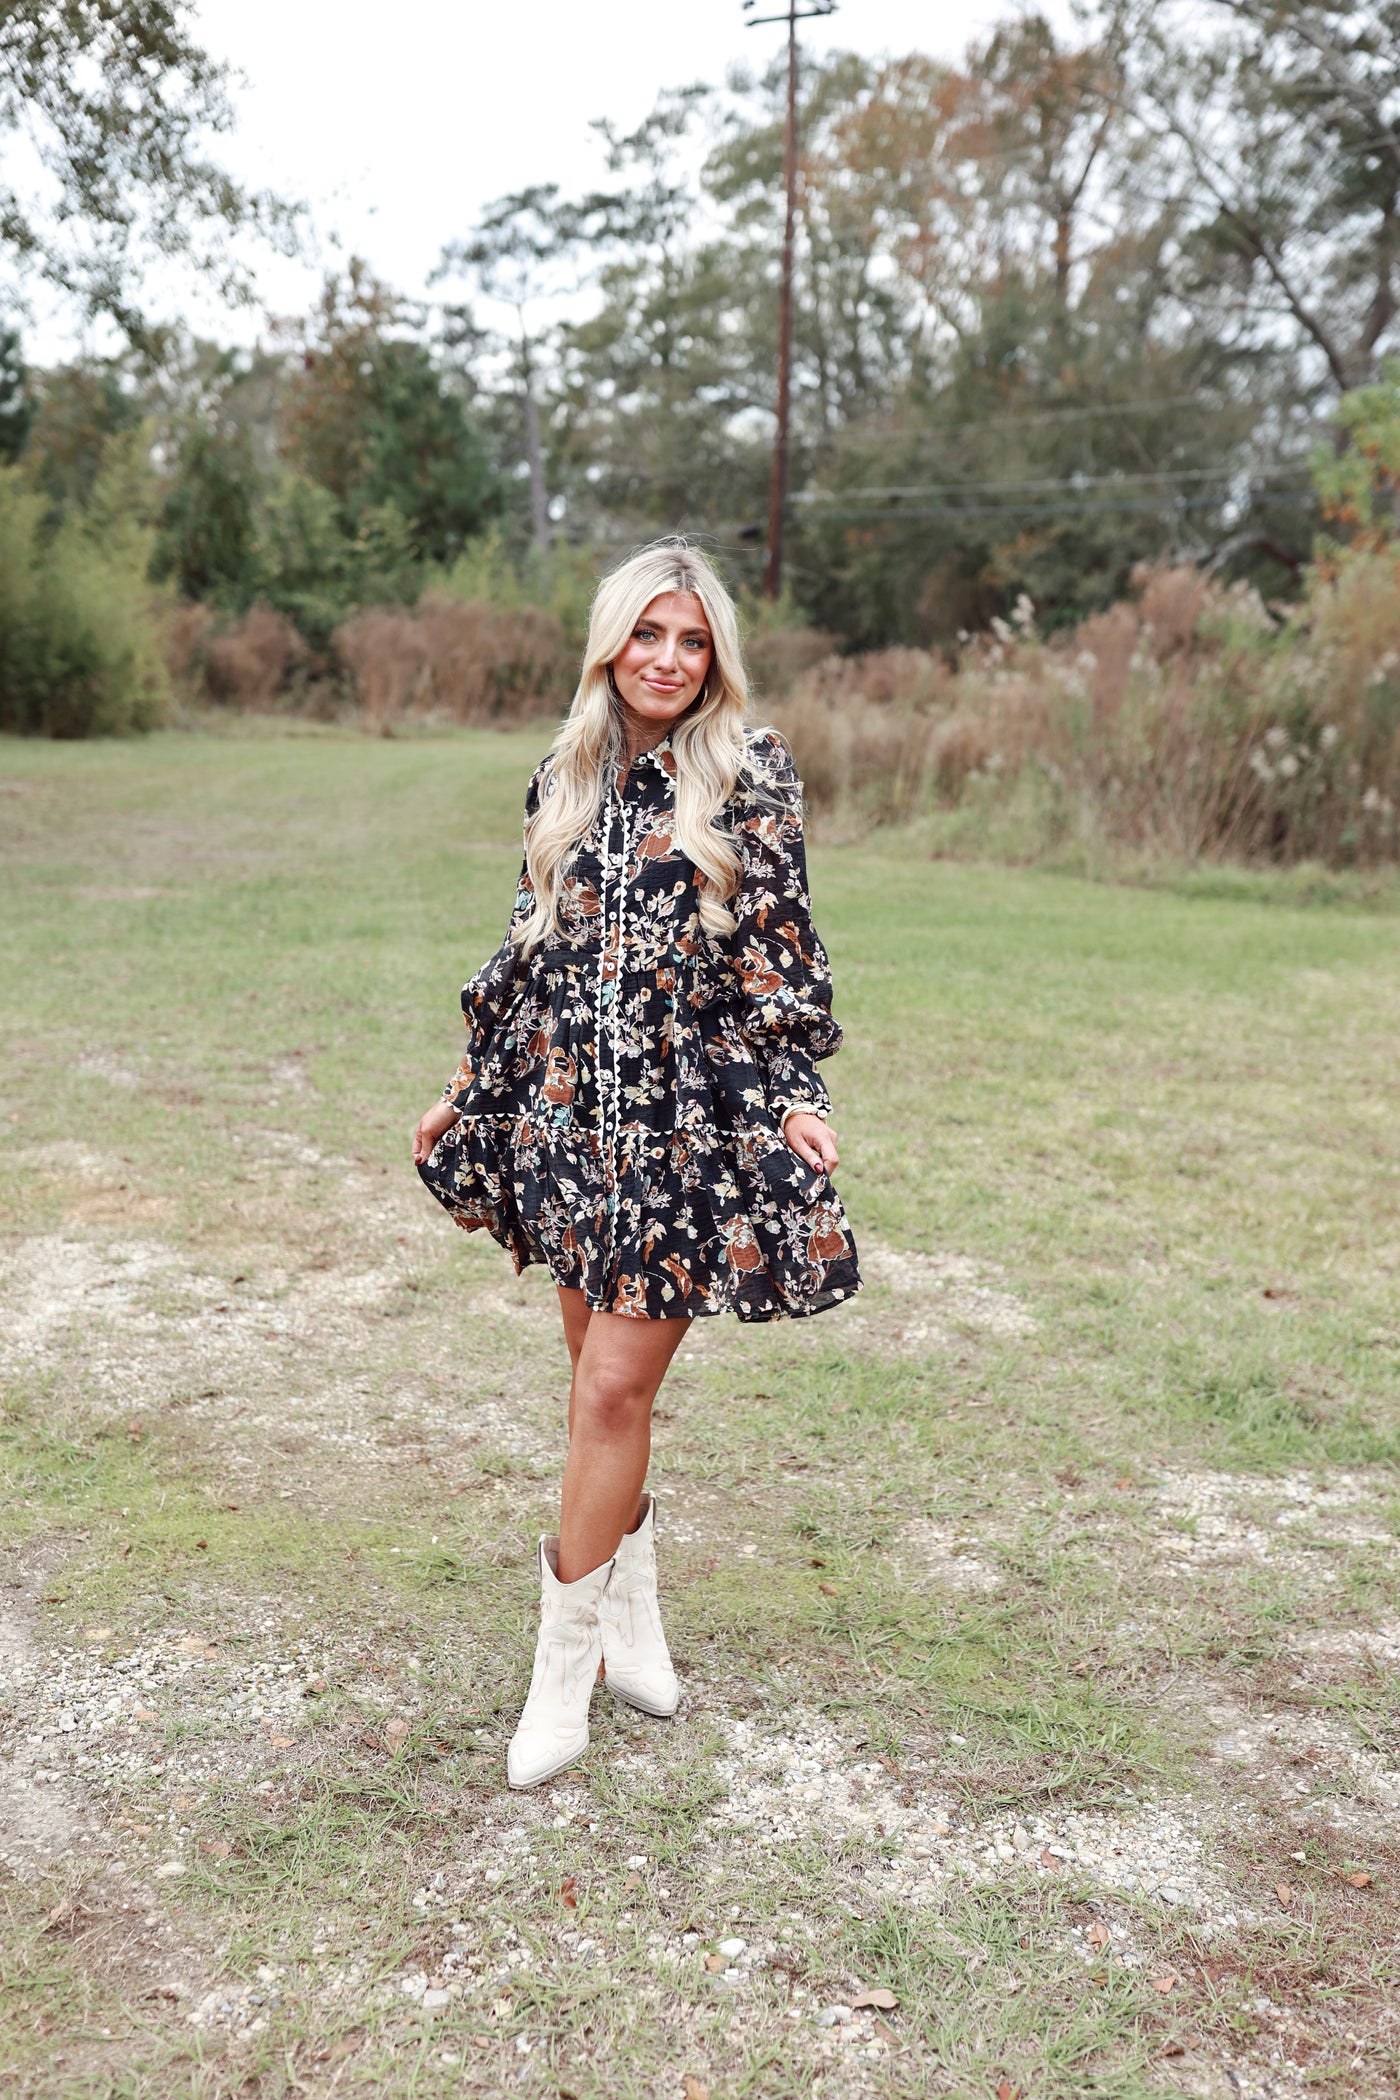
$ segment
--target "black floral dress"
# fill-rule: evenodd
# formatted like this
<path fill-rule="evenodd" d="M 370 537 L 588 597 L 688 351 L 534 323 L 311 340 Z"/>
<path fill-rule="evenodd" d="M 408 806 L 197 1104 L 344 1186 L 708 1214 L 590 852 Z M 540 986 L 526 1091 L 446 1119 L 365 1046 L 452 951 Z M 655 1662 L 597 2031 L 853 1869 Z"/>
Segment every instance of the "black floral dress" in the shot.
<path fill-rule="evenodd" d="M 461 1115 L 418 1171 L 463 1229 L 487 1228 L 522 1268 L 540 1262 L 559 1285 L 582 1290 L 590 1308 L 647 1318 L 733 1312 L 746 1321 L 812 1314 L 854 1295 L 860 1283 L 852 1233 L 830 1181 L 800 1160 L 781 1138 L 782 1117 L 794 1105 L 825 1114 L 830 1103 L 815 1064 L 839 1048 L 827 958 L 810 920 L 797 772 L 782 740 L 766 730 L 749 735 L 752 762 L 725 816 L 744 865 L 733 934 L 718 942 L 700 925 L 696 868 L 673 839 L 675 759 L 668 740 L 630 765 L 620 791 L 615 778 L 563 881 L 558 934 L 524 958 L 510 937 L 462 991 L 468 1047 L 447 1094 Z M 523 870 L 510 932 L 528 920 L 535 900 Z M 548 761 L 530 782 L 527 817 L 547 790 Z"/>

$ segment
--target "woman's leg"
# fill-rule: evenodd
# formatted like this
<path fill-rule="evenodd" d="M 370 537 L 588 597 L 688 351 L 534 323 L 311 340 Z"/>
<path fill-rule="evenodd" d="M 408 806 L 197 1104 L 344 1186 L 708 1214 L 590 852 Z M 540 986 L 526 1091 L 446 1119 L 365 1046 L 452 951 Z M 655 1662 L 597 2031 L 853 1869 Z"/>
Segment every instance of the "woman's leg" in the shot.
<path fill-rule="evenodd" d="M 579 1360 L 592 1315 L 582 1290 L 557 1286 L 565 1339 L 571 1362 L 571 1382 L 568 1413 L 568 1425 L 570 1437 L 573 1429 L 575 1390 Z"/>
<path fill-rule="evenodd" d="M 558 1578 L 563 1584 L 579 1580 L 613 1556 L 625 1532 L 635 1527 L 650 1454 L 651 1408 L 670 1361 L 689 1324 L 685 1319 L 642 1319 L 585 1310 L 581 1293 L 560 1291 L 565 1331 L 574 1367 L 570 1403 L 570 1439 L 561 1502 Z"/>

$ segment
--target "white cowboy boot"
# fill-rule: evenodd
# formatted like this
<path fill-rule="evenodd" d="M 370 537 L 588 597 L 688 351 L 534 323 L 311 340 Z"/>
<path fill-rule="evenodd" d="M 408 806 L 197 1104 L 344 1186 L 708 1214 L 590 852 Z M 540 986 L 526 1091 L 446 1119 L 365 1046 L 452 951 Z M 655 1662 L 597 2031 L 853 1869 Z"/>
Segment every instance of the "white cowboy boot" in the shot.
<path fill-rule="evenodd" d="M 573 1583 L 561 1583 L 557 1576 L 558 1536 L 545 1536 L 540 1539 L 541 1618 L 529 1695 L 508 1751 L 507 1774 L 511 1788 L 529 1788 L 542 1783 L 570 1765 L 589 1746 L 588 1709 L 603 1653 L 598 1608 L 615 1565 L 611 1560 Z"/>
<path fill-rule="evenodd" d="M 652 1716 L 671 1717 L 680 1703 L 680 1685 L 673 1669 L 659 1614 L 655 1548 L 656 1498 L 646 1493 L 642 1498 L 643 1517 L 636 1531 L 622 1537 L 613 1566 L 613 1575 L 599 1606 L 606 1685 L 616 1697 Z"/>

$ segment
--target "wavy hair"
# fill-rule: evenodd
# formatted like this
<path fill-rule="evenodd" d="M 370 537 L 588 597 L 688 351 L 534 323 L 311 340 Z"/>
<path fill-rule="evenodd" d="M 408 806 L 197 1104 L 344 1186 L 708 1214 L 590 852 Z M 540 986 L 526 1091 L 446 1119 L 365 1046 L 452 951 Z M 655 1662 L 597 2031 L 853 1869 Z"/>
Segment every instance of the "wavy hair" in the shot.
<path fill-rule="evenodd" d="M 732 931 L 735 921 L 727 902 L 738 886 L 741 870 L 739 852 L 718 821 L 752 763 L 743 731 L 748 692 L 735 605 L 709 560 L 681 538 L 668 538 L 643 548 L 602 579 L 594 596 L 580 680 L 543 771 L 539 802 L 525 829 L 526 861 L 536 906 L 515 937 L 526 953 L 557 930 L 557 908 L 567 866 L 599 810 L 610 769 L 623 765 L 627 752 L 622 705 L 610 672 L 647 605 L 663 595 L 694 595 L 703 606 L 712 639 L 712 658 L 701 696 L 669 731 L 676 763 L 675 838 L 700 873 L 699 912 L 705 931 L 717 937 Z"/>

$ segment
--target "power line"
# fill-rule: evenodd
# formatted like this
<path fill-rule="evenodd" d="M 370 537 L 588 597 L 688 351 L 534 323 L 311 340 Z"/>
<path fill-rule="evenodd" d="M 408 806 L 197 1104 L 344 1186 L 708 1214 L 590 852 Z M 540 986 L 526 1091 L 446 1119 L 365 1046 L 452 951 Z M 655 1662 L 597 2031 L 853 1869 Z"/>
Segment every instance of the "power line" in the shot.
<path fill-rule="evenodd" d="M 1056 517 L 1070 518 L 1094 514 L 1159 512 L 1218 508 L 1226 498 L 1224 492 L 1216 496 L 1185 496 L 1175 502 L 1165 495 L 1159 499 L 1093 499 L 1077 504 L 1006 504 L 903 508 L 889 513 L 872 510 L 821 510 L 821 522 L 850 522 L 879 526 L 938 520 L 957 521 L 976 518 Z M 1299 487 L 1260 492 L 1272 504 L 1282 508 L 1311 508 L 1309 492 Z"/>
<path fill-rule="evenodd" d="M 1202 393 L 1186 393 L 1174 396 L 1149 396 L 1132 401 L 1039 411 L 1021 415 L 1009 414 L 937 424 L 924 424 L 907 431 L 863 432 L 849 428 L 839 433 L 840 442 L 876 445 L 916 442 L 923 437 L 985 429 L 1000 430 L 1037 426 L 1049 423 L 1104 418 L 1141 411 L 1146 413 L 1179 406 L 1199 406 L 1221 415 L 1246 409 L 1248 404 L 1216 401 Z"/>
<path fill-rule="evenodd" d="M 1026 480 L 978 481 L 916 485 L 874 485 L 832 489 L 810 488 L 793 493 L 791 502 L 815 507 L 856 498 L 891 502 L 910 497 L 1003 491 L 1020 492 L 1117 486 L 1126 483 L 1159 483 L 1171 487 L 1183 482 L 1233 481 L 1249 469 L 1225 466 L 1220 468 L 1116 472 L 1111 474 L 1062 476 Z"/>

